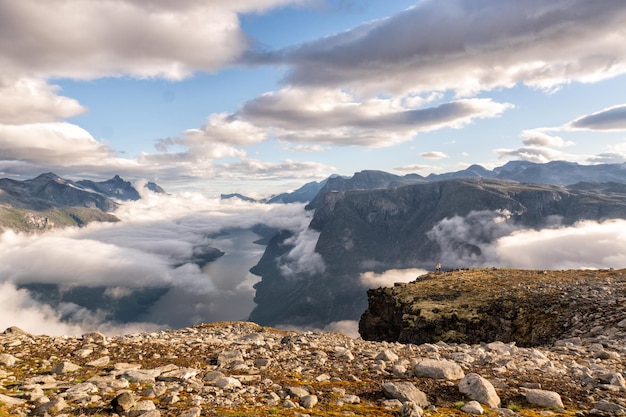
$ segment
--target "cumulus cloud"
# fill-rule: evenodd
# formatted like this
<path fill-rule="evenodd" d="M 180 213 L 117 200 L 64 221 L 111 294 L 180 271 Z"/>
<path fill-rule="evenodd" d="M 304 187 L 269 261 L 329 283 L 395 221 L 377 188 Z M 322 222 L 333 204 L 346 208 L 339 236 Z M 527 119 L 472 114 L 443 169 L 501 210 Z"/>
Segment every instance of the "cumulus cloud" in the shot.
<path fill-rule="evenodd" d="M 418 277 L 427 273 L 428 273 L 428 270 L 411 268 L 412 269 L 394 269 L 385 271 L 381 273 L 369 272 L 361 273 L 360 280 L 363 285 L 368 288 L 389 287 L 393 287 L 395 283 L 406 283 L 414 281 Z"/>
<path fill-rule="evenodd" d="M 588 115 L 582 116 L 569 123 L 566 127 L 573 130 L 611 131 L 626 131 L 626 105 L 622 104 L 604 109 L 598 112 Z"/>
<path fill-rule="evenodd" d="M 48 84 L 42 80 L 31 78 L 9 79 L 0 77 L 0 124 L 8 124 L 12 125 L 53 122 L 83 113 L 86 109 L 76 100 L 58 95 L 59 87 Z"/>
<path fill-rule="evenodd" d="M 188 130 L 186 136 L 175 143 L 191 147 L 217 140 L 237 145 L 254 143 L 273 138 L 292 143 L 301 143 L 321 145 L 381 147 L 389 146 L 408 141 L 421 132 L 428 132 L 445 128 L 460 128 L 480 119 L 497 117 L 514 106 L 508 103 L 498 103 L 488 99 L 466 99 L 449 102 L 426 108 L 416 108 L 408 106 L 409 101 L 404 98 L 373 98 L 361 99 L 349 91 L 318 88 L 307 89 L 288 87 L 276 92 L 266 93 L 243 104 L 234 115 L 212 115 L 209 122 L 200 129 Z"/>
<path fill-rule="evenodd" d="M 97 141 L 85 130 L 76 125 L 64 122 L 42 123 L 16 125 L 0 125 L 0 159 L 7 161 L 15 160 L 33 164 L 65 166 L 94 164 L 101 165 L 104 159 L 110 161 L 113 157 L 113 152 L 108 148 Z"/>
<path fill-rule="evenodd" d="M 578 157 L 564 153 L 560 148 L 562 148 L 575 145 L 572 141 L 567 141 L 553 133 L 562 129 L 558 128 L 537 128 L 522 131 L 520 135 L 523 139 L 523 146 L 515 149 L 507 149 L 503 148 L 495 149 L 493 152 L 499 155 L 499 159 L 508 159 L 513 158 L 538 163 L 544 163 L 557 160 L 572 159 L 581 159 Z"/>
<path fill-rule="evenodd" d="M 495 244 L 495 253 L 502 265 L 516 268 L 537 269 L 622 268 L 626 268 L 626 220 L 619 219 L 602 222 L 583 221 L 572 226 L 554 229 L 534 230 L 518 230 L 510 235 L 501 237 Z"/>
<path fill-rule="evenodd" d="M 599 3 L 582 0 L 527 1 L 505 0 L 496 3 L 459 0 L 444 2 L 428 0 L 392 17 L 367 23 L 348 31 L 284 50 L 249 54 L 248 59 L 255 63 L 278 63 L 292 65 L 292 70 L 285 79 L 288 83 L 301 86 L 350 87 L 369 94 L 376 94 L 383 91 L 395 94 L 452 90 L 461 95 L 469 95 L 481 91 L 523 83 L 532 87 L 551 89 L 572 81 L 592 82 L 626 73 L 626 39 L 622 29 L 626 20 L 626 10 L 620 0 L 611 0 Z"/>
<path fill-rule="evenodd" d="M 89 0 L 54 0 L 43 2 L 33 0 L 11 1 L 0 4 L 0 38 L 12 40 L 0 44 L 0 64 L 5 74 L 28 74 L 46 78 L 55 77 L 90 79 L 106 76 L 130 75 L 137 77 L 164 77 L 170 79 L 181 79 L 198 70 L 213 71 L 233 63 L 251 43 L 239 26 L 238 13 L 259 12 L 277 6 L 296 2 L 289 0 L 245 0 L 224 2 L 195 0 L 171 2 L 162 1 L 112 0 L 94 2 Z"/>
<path fill-rule="evenodd" d="M 530 130 L 526 130 L 521 133 L 521 135 L 524 139 L 523 141 L 524 145 L 528 146 L 545 147 L 555 147 L 559 148 L 567 146 L 571 146 L 575 144 L 570 141 L 566 141 L 558 136 L 548 134 L 547 132 L 541 129 L 534 129 Z"/>

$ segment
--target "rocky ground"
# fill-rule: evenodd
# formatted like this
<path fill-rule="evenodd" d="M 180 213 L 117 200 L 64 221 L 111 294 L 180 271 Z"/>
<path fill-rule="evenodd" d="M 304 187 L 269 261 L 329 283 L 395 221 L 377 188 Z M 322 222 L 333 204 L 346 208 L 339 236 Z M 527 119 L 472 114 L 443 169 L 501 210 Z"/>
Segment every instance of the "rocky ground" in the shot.
<path fill-rule="evenodd" d="M 483 413 L 494 416 L 609 415 L 626 415 L 626 322 L 625 318 L 610 332 L 558 341 L 551 347 L 523 348 L 500 342 L 471 345 L 438 343 L 419 345 L 366 341 L 332 333 L 283 331 L 243 322 L 207 324 L 176 330 L 111 337 L 96 333 L 75 337 L 34 336 L 12 327 L 0 335 L 0 416 L 170 416 L 187 417 L 210 416 L 333 416 L 356 415 L 396 416 L 446 416 Z"/>

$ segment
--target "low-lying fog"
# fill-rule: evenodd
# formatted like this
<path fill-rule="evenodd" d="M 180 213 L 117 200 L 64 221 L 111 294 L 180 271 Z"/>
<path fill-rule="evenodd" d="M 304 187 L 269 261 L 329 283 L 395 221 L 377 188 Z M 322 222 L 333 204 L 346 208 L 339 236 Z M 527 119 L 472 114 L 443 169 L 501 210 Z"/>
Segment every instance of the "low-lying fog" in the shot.
<path fill-rule="evenodd" d="M 8 230 L 0 236 L 0 330 L 14 325 L 33 333 L 58 334 L 77 334 L 97 330 L 110 334 L 192 325 L 200 322 L 246 320 L 253 307 L 254 285 L 260 278 L 247 272 L 263 255 L 264 246 L 252 242 L 262 238 L 249 229 L 260 223 L 276 229 L 287 229 L 293 232 L 295 246 L 282 270 L 294 272 L 323 269 L 323 261 L 314 251 L 317 234 L 307 230 L 312 213 L 306 212 L 303 204 L 269 205 L 231 200 L 210 199 L 194 193 L 160 195 L 145 191 L 140 201 L 124 203 L 115 214 L 122 220 L 115 224 L 94 224 L 36 235 L 20 234 Z M 428 235 L 443 247 L 442 268 L 490 266 L 535 269 L 626 268 L 626 221 L 584 222 L 568 227 L 560 227 L 557 220 L 551 228 L 538 231 L 521 229 L 510 223 L 506 213 L 478 212 L 441 221 Z M 92 306 L 48 298 L 31 291 L 35 284 L 54 284 L 61 295 L 77 287 L 104 288 Z M 366 273 L 361 276 L 364 287 L 375 287 L 410 281 L 427 270 L 390 270 L 382 274 Z M 155 293 L 154 303 L 141 310 L 137 317 L 124 324 L 112 320 L 107 305 L 122 308 L 134 293 L 148 299 Z M 190 260 L 211 246 L 226 254 L 203 268 Z M 457 252 L 451 240 L 464 239 L 481 248 L 481 257 Z M 357 336 L 355 321 L 332 323 L 327 329 Z"/>

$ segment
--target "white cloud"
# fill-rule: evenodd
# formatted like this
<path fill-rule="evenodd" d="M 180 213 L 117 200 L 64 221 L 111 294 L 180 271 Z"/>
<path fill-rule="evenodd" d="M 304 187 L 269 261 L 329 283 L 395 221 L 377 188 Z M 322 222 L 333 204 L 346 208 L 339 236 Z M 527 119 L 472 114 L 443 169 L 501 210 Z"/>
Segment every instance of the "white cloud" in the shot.
<path fill-rule="evenodd" d="M 44 2 L 36 0 L 10 1 L 2 2 L 0 17 L 0 38 L 12 41 L 0 43 L 0 64 L 5 74 L 90 79 L 106 76 L 164 77 L 170 79 L 181 79 L 199 70 L 214 71 L 235 62 L 243 51 L 249 46 L 249 41 L 239 26 L 238 13 L 263 11 L 270 8 L 295 2 L 288 0 L 213 1 L 191 0 L 172 2 L 161 1 L 113 0 L 95 1 L 85 0 L 51 0 Z"/>
<path fill-rule="evenodd" d="M 586 162 L 595 163 L 606 163 L 604 164 L 622 163 L 626 162 L 626 142 L 622 142 L 624 143 L 620 143 L 608 146 L 606 151 L 593 156 L 588 157 Z"/>
<path fill-rule="evenodd" d="M 15 125 L 0 125 L 0 156 L 1 160 L 9 161 L 13 160 L 42 165 L 70 166 L 75 165 L 101 165 L 106 161 L 113 159 L 113 152 L 104 145 L 98 142 L 85 130 L 73 124 L 62 122 L 42 123 Z"/>
<path fill-rule="evenodd" d="M 530 130 L 526 130 L 521 133 L 521 135 L 524 139 L 523 141 L 524 145 L 528 146 L 545 147 L 556 147 L 558 148 L 575 145 L 573 142 L 563 140 L 561 137 L 548 134 L 545 130 L 541 129 L 534 129 Z"/>
<path fill-rule="evenodd" d="M 572 81 L 593 82 L 626 73 L 626 36 L 622 29 L 626 21 L 626 8 L 621 0 L 590 2 L 583 0 L 524 1 L 510 0 L 477 3 L 470 0 L 424 1 L 392 17 L 371 22 L 342 33 L 281 51 L 260 53 L 250 60 L 257 62 L 290 64 L 293 69 L 286 79 L 289 84 L 303 86 L 348 87 L 369 94 L 384 92 L 402 94 L 452 90 L 463 96 L 500 87 L 511 87 L 518 83 L 549 90 Z"/>
<path fill-rule="evenodd" d="M 583 221 L 567 226 L 561 225 L 561 219 L 555 216 L 546 219 L 544 227 L 540 229 L 529 229 L 511 222 L 507 213 L 481 211 L 470 213 L 467 217 L 456 216 L 442 220 L 428 233 L 429 237 L 437 242 L 442 250 L 440 262 L 447 268 L 470 267 L 495 267 L 529 269 L 543 269 L 626 268 L 626 219 L 613 219 L 600 222 L 592 221 Z"/>
<path fill-rule="evenodd" d="M 448 157 L 445 153 L 438 151 L 432 151 L 430 152 L 425 152 L 420 154 L 420 156 L 427 159 L 431 159 L 435 160 L 447 158 Z"/>
<path fill-rule="evenodd" d="M 426 235 L 438 244 L 441 250 L 439 262 L 443 263 L 443 268 L 478 267 L 494 261 L 491 243 L 501 237 L 508 235 L 519 228 L 510 221 L 511 213 L 507 211 L 497 211 L 484 210 L 471 212 L 466 216 L 455 216 L 441 220 Z"/>
<path fill-rule="evenodd" d="M 321 274 L 327 269 L 323 259 L 319 253 L 315 252 L 315 249 L 320 233 L 307 227 L 299 231 L 292 237 L 286 240 L 284 244 L 294 246 L 291 250 L 279 260 L 279 268 L 283 276 L 289 278 L 296 278 L 305 275 Z"/>
<path fill-rule="evenodd" d="M 32 78 L 6 79 L 0 77 L 0 124 L 23 124 L 53 122 L 83 113 L 86 109 L 75 100 L 70 98 L 57 95 L 60 89 L 56 86 L 47 84 L 42 80 Z"/>
<path fill-rule="evenodd" d="M 393 287 L 395 283 L 406 283 L 414 281 L 418 277 L 429 272 L 423 269 L 393 269 L 385 271 L 382 273 L 366 272 L 361 274 L 360 280 L 363 285 L 368 288 L 389 287 Z"/>
<path fill-rule="evenodd" d="M 259 278 L 250 274 L 249 269 L 257 263 L 263 252 L 263 247 L 252 243 L 260 237 L 248 230 L 255 224 L 262 223 L 274 228 L 290 230 L 295 235 L 293 251 L 285 261 L 294 268 L 305 270 L 313 264 L 308 258 L 313 238 L 306 230 L 312 214 L 305 211 L 303 204 L 271 205 L 208 198 L 196 193 L 156 194 L 140 188 L 143 195 L 141 200 L 124 203 L 115 213 L 122 221 L 114 224 L 91 224 L 83 228 L 67 229 L 36 235 L 18 234 L 10 231 L 0 235 L 0 284 L 5 283 L 9 291 L 19 285 L 38 283 L 55 284 L 66 290 L 75 287 L 104 287 L 104 293 L 114 301 L 145 288 L 170 288 L 144 315 L 135 319 L 137 328 L 150 328 L 145 322 L 176 327 L 218 320 L 246 320 L 253 307 L 254 284 Z M 56 322 L 69 323 L 82 329 L 101 329 L 114 333 L 126 327 L 108 322 L 109 312 L 88 310 L 89 305 L 79 306 L 66 303 L 53 308 L 36 301 L 21 290 L 19 311 L 30 308 L 35 318 L 47 313 Z M 202 269 L 192 259 L 212 247 L 222 250 L 226 254 Z M 32 324 L 26 312 L 22 321 L 17 313 L 9 316 L 12 325 L 26 327 Z M 70 328 L 59 327 L 59 332 L 75 332 Z"/>
<path fill-rule="evenodd" d="M 533 230 L 520 230 L 502 238 L 495 242 L 495 252 L 501 264 L 510 267 L 528 269 L 543 269 L 622 268 L 626 268 L 626 220 L 619 219 L 602 222 L 583 221 L 572 226 L 555 229 Z"/>
<path fill-rule="evenodd" d="M 249 144 L 272 138 L 291 143 L 301 143 L 321 145 L 381 147 L 393 145 L 411 140 L 416 134 L 447 128 L 461 128 L 479 119 L 497 117 L 514 106 L 508 103 L 498 103 L 488 99 L 470 99 L 458 100 L 426 108 L 408 107 L 406 98 L 376 98 L 361 99 L 348 91 L 317 88 L 308 89 L 287 87 L 279 91 L 264 94 L 243 104 L 234 115 L 212 115 L 209 123 L 200 129 L 189 130 L 190 134 L 175 143 L 194 147 L 190 140 L 194 135 L 203 142 L 223 137 L 230 144 Z"/>
<path fill-rule="evenodd" d="M 430 170 L 434 170 L 438 167 L 430 166 L 431 165 L 410 164 L 412 165 L 407 165 L 393 168 L 393 170 L 402 173 L 414 173 L 420 171 Z"/>
<path fill-rule="evenodd" d="M 502 148 L 493 150 L 498 154 L 500 159 L 509 159 L 514 158 L 536 163 L 544 163 L 557 160 L 562 160 L 567 159 L 566 155 L 562 152 L 543 146 L 526 146 L 515 149 L 506 149 Z"/>

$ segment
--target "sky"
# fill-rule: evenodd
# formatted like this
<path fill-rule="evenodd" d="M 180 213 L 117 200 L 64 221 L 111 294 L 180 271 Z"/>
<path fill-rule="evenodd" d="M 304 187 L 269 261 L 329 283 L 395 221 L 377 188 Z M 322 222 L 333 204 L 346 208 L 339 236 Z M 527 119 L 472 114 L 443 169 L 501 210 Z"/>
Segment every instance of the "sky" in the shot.
<path fill-rule="evenodd" d="M 565 160 L 586 164 L 626 162 L 626 101 L 620 92 L 626 91 L 626 8 L 624 0 L 534 0 L 362 1 L 340 0 L 101 0 L 0 0 L 0 176 L 25 179 L 50 171 L 67 178 L 104 180 L 118 174 L 129 180 L 149 179 L 172 191 L 197 191 L 209 196 L 233 192 L 254 196 L 277 194 L 335 174 L 348 175 L 370 168 L 399 174 L 451 172 L 478 163 L 490 169 L 515 159 L 542 162 Z"/>

